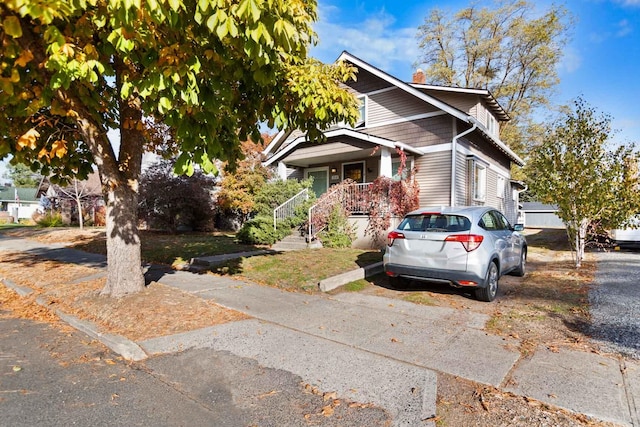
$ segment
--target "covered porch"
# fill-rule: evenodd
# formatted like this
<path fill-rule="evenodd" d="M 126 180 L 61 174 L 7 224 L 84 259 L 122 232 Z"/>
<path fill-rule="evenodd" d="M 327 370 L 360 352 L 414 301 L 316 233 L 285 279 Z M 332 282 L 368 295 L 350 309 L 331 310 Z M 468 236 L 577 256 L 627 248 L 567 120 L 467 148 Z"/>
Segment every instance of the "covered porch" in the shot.
<path fill-rule="evenodd" d="M 283 179 L 295 178 L 300 179 L 313 178 L 313 189 L 318 197 L 325 193 L 331 186 L 347 179 L 351 180 L 358 184 L 370 183 L 380 176 L 392 177 L 397 174 L 401 161 L 397 151 L 403 151 L 407 157 L 407 168 L 412 168 L 413 156 L 422 154 L 421 151 L 406 144 L 345 128 L 333 130 L 326 132 L 327 141 L 321 142 L 308 141 L 305 136 L 301 136 L 288 143 L 266 161 L 264 165 L 272 165 L 277 166 L 278 175 Z"/>

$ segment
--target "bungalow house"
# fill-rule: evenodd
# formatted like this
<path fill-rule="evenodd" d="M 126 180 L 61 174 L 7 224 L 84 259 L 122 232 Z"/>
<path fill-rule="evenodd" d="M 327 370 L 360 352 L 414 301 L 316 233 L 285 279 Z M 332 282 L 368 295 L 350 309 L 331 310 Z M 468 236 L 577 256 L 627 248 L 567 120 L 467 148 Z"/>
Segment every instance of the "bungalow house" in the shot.
<path fill-rule="evenodd" d="M 488 205 L 501 209 L 512 223 L 517 221 L 519 192 L 524 189 L 521 183 L 511 180 L 510 171 L 512 164 L 522 166 L 524 161 L 499 139 L 499 123 L 509 121 L 509 116 L 487 90 L 436 86 L 425 84 L 425 75 L 419 70 L 414 74 L 412 82 L 406 83 L 344 51 L 337 61 L 346 61 L 358 68 L 357 81 L 351 81 L 346 84 L 360 101 L 360 118 L 354 127 L 339 123 L 325 132 L 326 140 L 322 143 L 308 140 L 305 134 L 295 129 L 282 130 L 265 149 L 266 164 L 275 167 L 281 179 L 301 179 L 313 177 L 313 189 L 317 196 L 325 193 L 331 186 L 348 178 L 361 185 L 372 182 L 379 176 L 393 177 L 397 173 L 400 162 L 399 150 L 405 153 L 408 167 L 416 170 L 420 206 L 447 205 L 455 206 L 472 205 Z"/>
<path fill-rule="evenodd" d="M 60 212 L 64 224 L 69 225 L 79 223 L 78 200 L 82 203 L 83 222 L 88 220 L 91 225 L 104 225 L 104 217 L 105 205 L 101 188 L 100 178 L 97 171 L 90 173 L 86 180 L 73 180 L 66 186 L 61 186 L 51 183 L 47 177 L 43 178 L 37 190 L 37 196 L 41 198 L 46 205 L 46 209 L 52 209 Z"/>
<path fill-rule="evenodd" d="M 39 201 L 36 197 L 36 188 L 22 188 L 10 186 L 0 187 L 0 218 L 4 222 L 19 222 L 19 220 L 30 220 L 34 214 L 40 209 L 40 205 Z"/>

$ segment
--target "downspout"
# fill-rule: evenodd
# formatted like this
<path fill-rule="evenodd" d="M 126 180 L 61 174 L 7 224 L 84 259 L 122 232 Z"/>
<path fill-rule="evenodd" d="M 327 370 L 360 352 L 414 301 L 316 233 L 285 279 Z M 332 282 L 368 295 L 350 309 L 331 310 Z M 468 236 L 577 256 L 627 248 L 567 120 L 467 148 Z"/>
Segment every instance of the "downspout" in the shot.
<path fill-rule="evenodd" d="M 477 128 L 477 121 L 470 117 L 469 116 L 469 121 L 473 123 L 473 126 L 469 129 L 453 137 L 452 142 L 452 149 L 451 172 L 451 196 L 450 205 L 455 207 L 456 203 L 456 171 L 457 149 L 457 145 L 458 139 L 476 130 Z M 454 117 L 454 125 L 456 119 Z"/>

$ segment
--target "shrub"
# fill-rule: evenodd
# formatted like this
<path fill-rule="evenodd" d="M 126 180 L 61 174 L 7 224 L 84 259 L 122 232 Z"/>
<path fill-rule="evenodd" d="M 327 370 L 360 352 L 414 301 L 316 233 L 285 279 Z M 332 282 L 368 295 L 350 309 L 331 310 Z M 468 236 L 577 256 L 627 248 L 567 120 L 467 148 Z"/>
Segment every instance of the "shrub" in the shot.
<path fill-rule="evenodd" d="M 345 248 L 350 247 L 355 237 L 355 233 L 351 225 L 348 220 L 347 214 L 341 205 L 334 205 L 334 206 L 329 216 L 326 228 L 324 231 L 320 232 L 318 236 L 324 247 L 333 248 Z"/>
<path fill-rule="evenodd" d="M 214 178 L 197 171 L 191 176 L 178 176 L 173 173 L 173 163 L 165 160 L 152 165 L 141 177 L 140 186 L 139 207 L 138 211 L 139 217 L 152 227 L 174 232 L 178 231 L 182 227 L 199 231 L 210 231 L 214 215 L 214 206 L 211 192 L 216 184 Z"/>
<path fill-rule="evenodd" d="M 290 233 L 290 228 L 286 227 L 281 227 L 276 230 L 274 230 L 272 217 L 264 216 L 258 216 L 244 223 L 244 224 L 236 236 L 241 242 L 249 244 L 256 244 L 271 245 L 285 237 Z"/>
<path fill-rule="evenodd" d="M 36 221 L 37 224 L 42 227 L 58 227 L 63 225 L 63 220 L 62 215 L 58 212 L 51 211 L 47 211 L 44 215 L 40 216 Z"/>

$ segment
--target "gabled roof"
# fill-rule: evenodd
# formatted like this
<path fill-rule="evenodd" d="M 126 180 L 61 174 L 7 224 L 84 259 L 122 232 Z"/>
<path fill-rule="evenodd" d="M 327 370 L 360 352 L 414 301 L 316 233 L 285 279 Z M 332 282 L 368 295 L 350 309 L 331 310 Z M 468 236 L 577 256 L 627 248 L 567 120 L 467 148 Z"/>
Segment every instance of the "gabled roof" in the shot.
<path fill-rule="evenodd" d="M 423 90 L 440 91 L 454 93 L 474 94 L 481 97 L 500 121 L 509 121 L 510 119 L 508 114 L 493 96 L 489 90 L 483 89 L 477 89 L 443 86 L 412 83 L 408 83 L 413 87 Z"/>
<path fill-rule="evenodd" d="M 338 128 L 324 132 L 325 136 L 328 138 L 343 136 L 354 138 L 358 140 L 389 148 L 398 148 L 406 152 L 420 155 L 424 154 L 423 151 L 415 147 L 397 141 L 393 141 L 388 139 L 367 134 L 350 128 Z M 286 147 L 281 150 L 264 162 L 267 166 L 286 156 L 291 151 L 300 144 L 307 142 L 307 137 L 303 135 L 288 143 Z"/>
<path fill-rule="evenodd" d="M 383 80 L 401 90 L 472 126 L 474 126 L 484 135 L 486 139 L 514 162 L 520 166 L 524 165 L 524 161 L 514 152 L 500 140 L 492 135 L 484 125 L 472 116 L 428 94 L 411 84 L 404 82 L 389 74 L 354 56 L 347 51 L 343 51 L 336 62 L 345 61 L 354 65 L 360 70 L 364 70 Z M 278 150 L 281 145 L 291 135 L 291 130 L 280 131 L 262 153 L 268 154 Z M 480 90 L 478 95 L 483 96 L 490 96 L 489 92 Z M 266 161 L 266 165 L 274 162 L 273 157 Z M 284 150 L 289 151 L 289 143 Z M 278 158 L 282 157 L 278 152 Z M 304 136 L 296 139 L 304 138 Z"/>
<path fill-rule="evenodd" d="M 37 189 L 33 188 L 25 187 L 26 188 L 19 187 L 17 188 L 12 186 L 10 187 L 2 186 L 4 187 L 0 187 L 0 201 L 7 202 L 14 202 L 16 199 L 16 194 L 21 202 L 39 202 L 36 198 L 36 193 Z"/>

